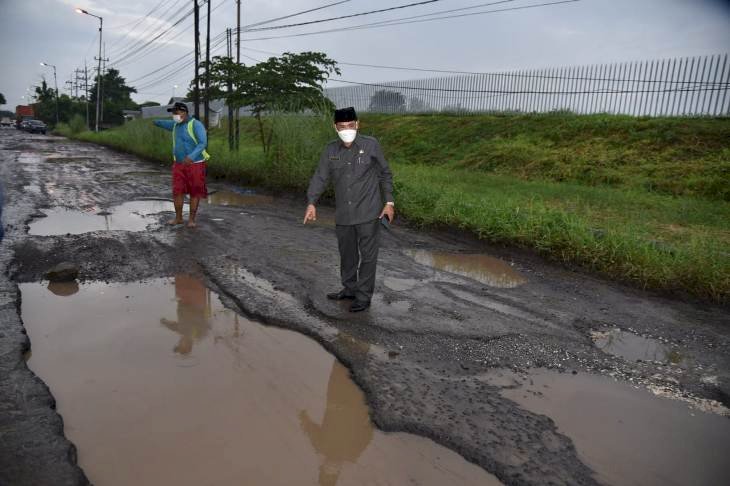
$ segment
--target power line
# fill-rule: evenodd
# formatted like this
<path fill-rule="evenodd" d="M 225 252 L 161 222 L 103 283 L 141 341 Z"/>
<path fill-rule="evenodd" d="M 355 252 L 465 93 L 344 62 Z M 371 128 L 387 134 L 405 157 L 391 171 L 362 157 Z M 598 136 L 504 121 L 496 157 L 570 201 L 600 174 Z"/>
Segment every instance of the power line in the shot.
<path fill-rule="evenodd" d="M 339 28 L 294 34 L 245 39 L 248 41 L 255 41 L 268 40 L 297 37 L 348 31 L 407 24 L 427 22 L 439 20 L 481 15 L 510 11 L 520 10 L 571 3 L 575 3 L 582 0 L 561 0 L 559 1 L 499 9 L 488 10 L 455 15 L 436 17 L 414 20 L 395 19 L 388 21 L 383 21 Z M 508 0 L 504 0 L 501 2 L 494 2 L 494 4 L 503 3 Z"/>
<path fill-rule="evenodd" d="M 141 41 L 145 41 L 152 37 L 155 33 L 166 24 L 171 23 L 178 13 L 181 7 L 180 0 L 164 0 L 174 2 L 165 5 L 165 10 L 160 12 L 159 15 L 151 19 L 144 27 L 141 31 L 133 36 L 131 30 L 125 35 L 128 39 L 124 44 L 115 46 L 113 53 L 116 58 L 126 53 Z M 141 19 L 143 22 L 149 19 L 149 16 L 146 16 Z"/>
<path fill-rule="evenodd" d="M 297 23 L 257 28 L 247 28 L 246 31 L 250 32 L 281 29 L 327 22 L 337 20 L 369 15 L 391 11 L 418 6 L 435 3 L 443 0 L 425 0 L 423 1 L 375 10 L 356 13 L 347 15 L 315 20 Z"/>
<path fill-rule="evenodd" d="M 297 12 L 284 16 L 266 20 L 257 22 L 244 27 L 244 29 L 248 27 L 254 27 L 294 17 L 335 6 L 341 4 L 348 3 L 353 0 L 343 0 L 331 3 L 318 7 L 313 8 L 306 10 Z"/>

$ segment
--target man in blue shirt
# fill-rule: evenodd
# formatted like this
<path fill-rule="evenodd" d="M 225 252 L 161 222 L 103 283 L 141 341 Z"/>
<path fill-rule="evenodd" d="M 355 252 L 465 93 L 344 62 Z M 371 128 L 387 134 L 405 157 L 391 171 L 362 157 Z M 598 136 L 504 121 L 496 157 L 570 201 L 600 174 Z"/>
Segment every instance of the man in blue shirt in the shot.
<path fill-rule="evenodd" d="M 168 223 L 174 225 L 183 223 L 182 213 L 185 193 L 190 196 L 190 211 L 188 225 L 189 229 L 196 226 L 195 221 L 199 204 L 201 198 L 207 198 L 207 189 L 205 180 L 209 156 L 206 150 L 207 142 L 207 135 L 203 124 L 198 120 L 190 117 L 186 103 L 177 102 L 167 111 L 173 113 L 172 120 L 155 120 L 154 125 L 173 132 L 173 152 L 172 183 L 173 195 L 176 217 Z"/>

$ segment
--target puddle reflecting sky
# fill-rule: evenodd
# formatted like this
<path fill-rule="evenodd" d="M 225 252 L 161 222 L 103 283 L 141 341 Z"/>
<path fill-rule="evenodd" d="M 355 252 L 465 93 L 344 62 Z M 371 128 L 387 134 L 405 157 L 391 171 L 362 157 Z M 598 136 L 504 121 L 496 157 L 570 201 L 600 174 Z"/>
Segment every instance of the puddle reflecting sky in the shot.
<path fill-rule="evenodd" d="M 84 211 L 56 208 L 42 211 L 48 216 L 31 221 L 29 234 L 46 236 L 50 235 L 79 234 L 95 231 L 121 230 L 128 231 L 142 231 L 155 221 L 150 216 L 161 212 L 174 211 L 172 202 L 161 200 L 145 200 L 141 201 L 130 201 L 105 211 L 97 210 Z M 184 210 L 187 211 L 187 204 Z"/>
<path fill-rule="evenodd" d="M 730 449 L 730 422 L 728 418 L 691 409 L 683 402 L 657 397 L 648 392 L 605 377 L 581 373 L 577 375 L 533 369 L 526 377 L 507 370 L 499 370 L 487 376 L 486 381 L 502 388 L 502 394 L 531 412 L 546 415 L 555 421 L 559 431 L 572 439 L 581 458 L 598 473 L 598 479 L 612 485 L 668 486 L 675 485 L 725 485 L 730 474 L 728 455 Z"/>
<path fill-rule="evenodd" d="M 507 288 L 513 288 L 526 283 L 526 279 L 512 268 L 509 264 L 502 260 L 487 255 L 477 254 L 449 253 L 417 249 L 405 250 L 406 254 L 420 264 L 432 267 L 436 269 L 470 278 L 492 287 Z"/>
<path fill-rule="evenodd" d="M 128 284 L 82 284 L 74 294 L 69 289 L 54 292 L 42 284 L 22 284 L 22 315 L 32 343 L 30 366 L 50 387 L 65 423 L 67 436 L 78 446 L 80 463 L 95 484 L 113 485 L 208 484 L 315 485 L 499 485 L 495 478 L 454 453 L 430 441 L 407 434 L 385 434 L 373 429 L 361 390 L 352 382 L 346 369 L 314 341 L 299 334 L 254 323 L 223 307 L 218 297 L 195 278 L 181 274 L 175 278 Z M 368 353 L 367 344 L 357 352 Z"/>

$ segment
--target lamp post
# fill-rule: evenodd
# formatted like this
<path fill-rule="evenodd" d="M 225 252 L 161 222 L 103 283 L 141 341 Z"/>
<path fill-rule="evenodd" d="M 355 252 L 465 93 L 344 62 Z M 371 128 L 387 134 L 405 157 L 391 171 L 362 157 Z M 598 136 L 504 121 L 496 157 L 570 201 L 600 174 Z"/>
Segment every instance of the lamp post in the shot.
<path fill-rule="evenodd" d="M 173 100 L 175 98 L 175 94 L 176 90 L 178 87 L 178 85 L 174 85 L 173 87 L 172 96 Z"/>
<path fill-rule="evenodd" d="M 100 96 L 101 92 L 100 86 L 102 73 L 101 65 L 102 61 L 102 46 L 103 24 L 103 18 L 99 16 L 92 14 L 85 10 L 80 8 L 76 8 L 75 11 L 80 14 L 88 15 L 96 18 L 100 20 L 99 33 L 99 53 L 98 60 L 97 91 L 96 110 L 95 131 L 99 132 L 99 120 L 101 116 L 101 100 Z"/>
<path fill-rule="evenodd" d="M 57 126 L 59 122 L 58 99 L 58 90 L 57 83 L 56 66 L 45 62 L 43 62 L 39 63 L 43 66 L 48 67 L 53 67 L 54 79 L 55 96 L 56 120 L 56 124 Z"/>

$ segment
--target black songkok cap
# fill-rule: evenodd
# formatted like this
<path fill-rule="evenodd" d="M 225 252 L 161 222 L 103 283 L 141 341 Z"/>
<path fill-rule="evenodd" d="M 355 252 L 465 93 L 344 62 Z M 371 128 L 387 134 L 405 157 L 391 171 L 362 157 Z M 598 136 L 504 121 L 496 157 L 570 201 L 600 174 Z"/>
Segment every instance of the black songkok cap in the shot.
<path fill-rule="evenodd" d="M 353 121 L 357 121 L 357 115 L 353 107 L 346 108 L 340 109 L 335 110 L 334 115 L 334 119 L 335 123 Z"/>

